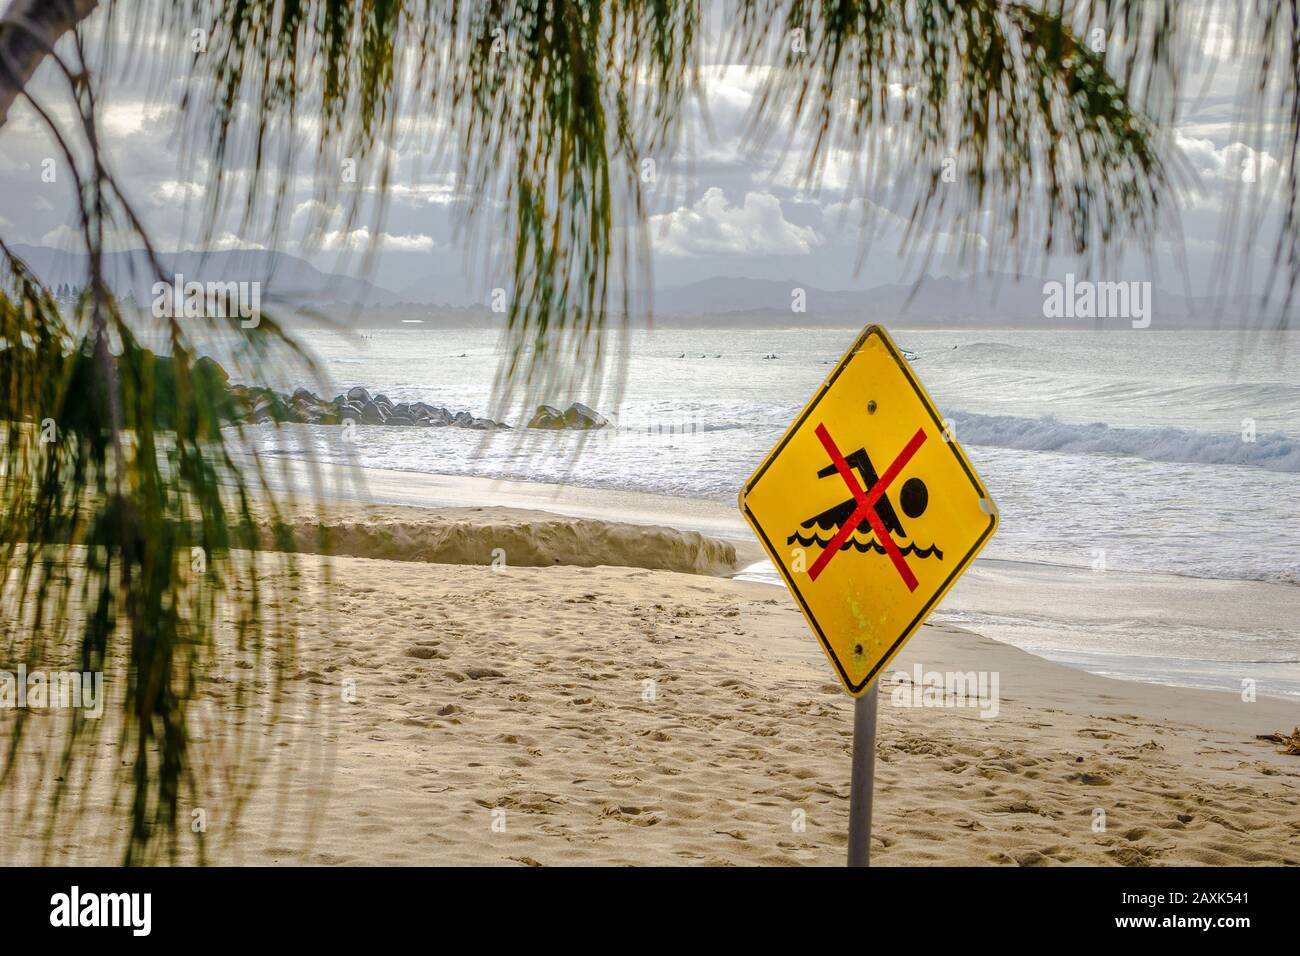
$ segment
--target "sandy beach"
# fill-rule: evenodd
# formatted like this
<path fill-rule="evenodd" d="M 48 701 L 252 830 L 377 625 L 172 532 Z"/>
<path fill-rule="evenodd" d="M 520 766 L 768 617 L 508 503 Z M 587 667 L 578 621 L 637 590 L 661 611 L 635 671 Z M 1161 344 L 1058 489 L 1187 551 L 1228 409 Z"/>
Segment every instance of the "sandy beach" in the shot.
<path fill-rule="evenodd" d="M 262 781 L 241 813 L 219 772 L 198 791 L 209 862 L 230 864 L 841 865 L 845 855 L 852 707 L 784 589 L 716 576 L 735 546 L 695 534 L 511 508 L 416 509 L 374 505 L 331 520 L 348 531 L 327 585 L 320 556 L 303 555 L 303 580 L 282 596 L 302 615 L 299 650 L 280 720 L 271 725 L 257 694 L 239 704 L 230 685 L 261 674 L 225 628 L 198 722 L 201 744 L 219 750 L 234 727 L 253 731 Z M 1290 701 L 1107 679 L 1060 665 L 955 626 L 925 626 L 890 668 L 880 698 L 873 864 L 1053 865 L 1297 864 L 1300 860 L 1300 759 L 1257 737 L 1300 723 Z M 41 836 L 58 768 L 32 758 L 0 802 L 0 864 L 52 863 L 113 864 L 121 860 L 121 815 L 110 817 L 113 726 L 107 718 L 94 745 L 101 756 L 90 779 L 68 784 L 68 799 L 81 806 L 75 827 L 65 814 L 48 843 Z M 974 701 L 910 686 L 927 672 L 983 673 L 997 693 Z M 48 713 L 28 728 L 48 756 L 61 744 L 65 719 Z M 588 568 L 566 547 L 597 532 L 601 550 Z M 187 839 L 178 861 L 196 859 Z"/>

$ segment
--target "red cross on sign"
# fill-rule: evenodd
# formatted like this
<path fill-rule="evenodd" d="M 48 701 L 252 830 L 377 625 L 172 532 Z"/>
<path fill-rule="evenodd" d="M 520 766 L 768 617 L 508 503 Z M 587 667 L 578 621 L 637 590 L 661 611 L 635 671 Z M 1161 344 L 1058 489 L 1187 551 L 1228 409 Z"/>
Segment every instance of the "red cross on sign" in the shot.
<path fill-rule="evenodd" d="M 857 508 L 840 529 L 809 570 L 809 577 L 815 581 L 829 562 L 863 521 L 867 520 L 910 592 L 918 586 L 917 580 L 876 510 L 876 503 L 927 438 L 920 428 L 870 490 L 864 493 L 860 484 L 823 424 L 818 424 L 816 434 L 857 503 Z"/>

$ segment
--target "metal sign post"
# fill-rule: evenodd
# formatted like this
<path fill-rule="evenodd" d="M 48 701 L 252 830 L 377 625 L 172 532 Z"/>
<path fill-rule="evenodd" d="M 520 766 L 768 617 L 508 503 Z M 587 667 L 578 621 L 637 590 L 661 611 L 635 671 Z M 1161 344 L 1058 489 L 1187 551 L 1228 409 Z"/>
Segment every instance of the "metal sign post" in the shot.
<path fill-rule="evenodd" d="M 854 722 L 848 843 L 848 867 L 867 867 L 869 863 L 874 776 L 878 681 L 872 683 L 868 691 L 854 700 Z"/>

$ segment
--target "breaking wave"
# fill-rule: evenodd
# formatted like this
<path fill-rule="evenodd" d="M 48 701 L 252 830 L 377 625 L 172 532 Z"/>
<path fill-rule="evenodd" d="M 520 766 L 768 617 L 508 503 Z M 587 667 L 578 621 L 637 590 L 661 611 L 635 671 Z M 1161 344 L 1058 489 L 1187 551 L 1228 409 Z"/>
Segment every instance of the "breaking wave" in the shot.
<path fill-rule="evenodd" d="M 1038 418 L 958 412 L 950 413 L 958 439 L 962 444 L 1023 450 L 1121 455 L 1153 461 L 1253 467 L 1275 472 L 1300 473 L 1300 441 L 1278 434 L 1257 434 L 1254 441 L 1245 441 L 1240 434 L 1213 433 L 1172 427 L 1136 428 L 1113 427 L 1103 423 L 1066 423 L 1049 416 Z"/>

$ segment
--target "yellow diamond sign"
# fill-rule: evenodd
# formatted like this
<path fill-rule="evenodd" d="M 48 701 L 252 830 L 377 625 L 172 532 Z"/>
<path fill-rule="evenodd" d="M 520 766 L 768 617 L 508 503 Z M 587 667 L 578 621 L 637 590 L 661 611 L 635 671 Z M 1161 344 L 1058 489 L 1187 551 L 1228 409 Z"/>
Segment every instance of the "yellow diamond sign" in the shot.
<path fill-rule="evenodd" d="M 739 498 L 742 511 L 790 589 L 850 695 L 861 695 L 956 581 L 997 528 L 997 510 L 980 479 L 913 372 L 884 329 L 873 325 L 865 330 L 745 486 Z"/>

